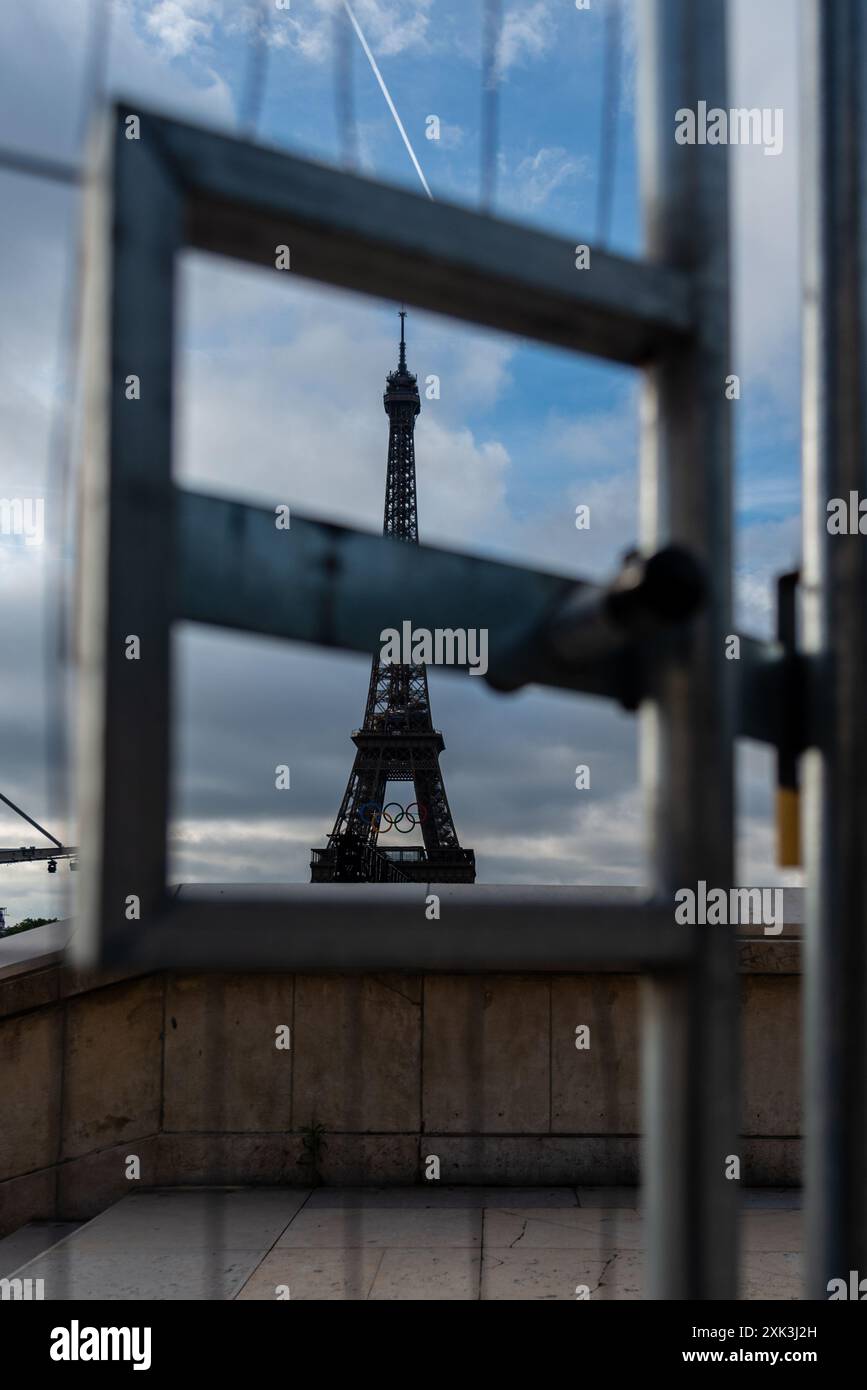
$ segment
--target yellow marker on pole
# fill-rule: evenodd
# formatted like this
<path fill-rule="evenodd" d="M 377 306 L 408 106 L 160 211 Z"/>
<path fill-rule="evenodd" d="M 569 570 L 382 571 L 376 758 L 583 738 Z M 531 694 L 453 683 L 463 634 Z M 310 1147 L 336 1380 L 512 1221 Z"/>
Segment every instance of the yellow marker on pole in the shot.
<path fill-rule="evenodd" d="M 800 792 L 797 787 L 777 786 L 776 802 L 777 860 L 779 866 L 791 868 L 802 866 L 801 849 L 800 804 Z"/>

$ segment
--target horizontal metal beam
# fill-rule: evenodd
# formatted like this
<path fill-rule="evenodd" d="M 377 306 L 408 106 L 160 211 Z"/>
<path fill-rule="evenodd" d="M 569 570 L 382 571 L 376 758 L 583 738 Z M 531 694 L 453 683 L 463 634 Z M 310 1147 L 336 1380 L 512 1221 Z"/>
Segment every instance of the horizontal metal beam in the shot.
<path fill-rule="evenodd" d="M 446 203 L 432 201 L 410 192 L 143 111 L 138 101 L 117 104 L 114 119 L 122 123 L 131 110 L 141 118 L 141 139 L 152 144 L 170 167 L 186 195 L 188 240 L 199 249 L 274 268 L 277 246 L 289 246 L 292 273 L 409 304 L 478 324 L 632 365 L 647 361 L 665 344 L 693 328 L 690 279 L 684 272 L 591 249 L 588 268 L 576 269 L 576 243 Z"/>
<path fill-rule="evenodd" d="M 572 971 L 586 968 L 636 971 L 687 966 L 693 951 L 694 929 L 674 923 L 674 903 L 660 904 L 625 898 L 620 903 L 592 896 L 592 890 L 535 887 L 487 894 L 483 887 L 390 884 L 386 889 L 375 885 L 268 885 L 263 889 L 243 884 L 243 898 L 236 899 L 232 889 L 194 885 L 167 902 L 165 916 L 134 925 L 123 943 L 122 961 L 146 967 L 236 969 L 463 971 Z M 425 912 L 429 893 L 439 897 L 441 918 L 430 921 Z"/>
<path fill-rule="evenodd" d="M 289 530 L 276 529 L 274 511 L 181 490 L 176 497 L 177 575 L 176 618 L 372 654 L 382 647 L 381 631 L 407 621 L 422 629 L 482 629 L 488 633 L 488 676 L 493 684 L 513 687 L 529 681 L 600 695 L 624 697 L 630 683 L 624 654 L 582 666 L 566 663 L 545 641 L 548 624 L 566 599 L 579 593 L 603 595 L 603 588 L 560 576 L 426 546 L 408 546 L 403 542 L 293 515 Z"/>
<path fill-rule="evenodd" d="M 74 846 L 68 846 L 57 849 L 29 846 L 23 846 L 18 848 L 6 848 L 0 849 L 0 864 L 56 860 L 67 858 L 74 858 L 78 856 L 78 849 Z"/>
<path fill-rule="evenodd" d="M 531 683 L 612 698 L 633 707 L 650 681 L 641 675 L 664 650 L 663 633 L 647 644 L 624 637 L 619 650 L 612 645 L 600 654 L 597 628 L 578 626 L 567 660 L 561 635 L 566 616 L 601 603 L 608 590 L 599 584 L 426 546 L 411 547 L 387 538 L 293 515 L 289 530 L 278 530 L 272 510 L 180 490 L 176 495 L 178 546 L 176 616 L 181 619 L 371 654 L 381 647 L 380 633 L 409 619 L 417 629 L 478 628 L 488 631 L 489 683 L 507 690 Z M 777 745 L 785 725 L 782 714 L 790 697 L 785 653 L 779 644 L 741 636 L 737 735 Z"/>

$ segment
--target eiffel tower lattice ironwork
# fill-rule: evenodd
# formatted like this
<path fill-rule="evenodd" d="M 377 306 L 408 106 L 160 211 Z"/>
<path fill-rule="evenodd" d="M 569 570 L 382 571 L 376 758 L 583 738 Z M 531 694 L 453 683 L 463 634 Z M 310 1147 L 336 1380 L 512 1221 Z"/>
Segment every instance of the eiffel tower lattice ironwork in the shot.
<path fill-rule="evenodd" d="M 445 744 L 441 733 L 433 727 L 425 664 L 390 664 L 375 656 L 373 662 L 363 726 L 351 735 L 357 751 L 348 784 L 325 849 L 312 849 L 311 881 L 352 882 L 389 881 L 473 883 L 475 879 L 475 852 L 460 846 L 438 761 Z M 417 379 L 406 366 L 405 312 L 401 310 L 400 356 L 397 370 L 389 373 L 383 399 L 390 426 L 383 534 L 412 544 L 418 543 L 414 431 L 420 404 Z M 415 821 L 420 827 L 424 847 L 379 847 L 380 833 L 391 833 L 396 840 L 404 825 L 411 827 Z M 414 802 L 384 804 L 388 782 L 413 783 Z"/>

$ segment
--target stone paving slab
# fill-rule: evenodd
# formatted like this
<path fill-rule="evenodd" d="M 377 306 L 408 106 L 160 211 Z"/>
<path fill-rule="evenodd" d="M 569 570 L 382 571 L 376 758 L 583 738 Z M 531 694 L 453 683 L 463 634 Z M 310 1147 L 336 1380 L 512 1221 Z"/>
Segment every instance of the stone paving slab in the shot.
<path fill-rule="evenodd" d="M 525 1246 L 541 1248 L 640 1249 L 644 1242 L 643 1221 L 639 1212 L 625 1209 L 610 1211 L 603 1208 L 579 1208 L 560 1210 L 502 1210 L 489 1209 L 485 1211 L 484 1244 L 486 1248 Z M 803 1220 L 801 1211 L 787 1210 L 766 1211 L 750 1209 L 742 1213 L 740 1231 L 742 1250 L 749 1253 L 792 1252 L 802 1248 Z"/>
<path fill-rule="evenodd" d="M 137 1251 L 172 1250 L 187 1252 L 210 1249 L 266 1251 L 277 1239 L 305 1203 L 308 1193 L 302 1189 L 248 1189 L 205 1191 L 178 1189 L 170 1191 L 137 1194 L 123 1200 L 83 1226 L 75 1238 L 76 1249 L 96 1252 L 124 1248 Z"/>
<path fill-rule="evenodd" d="M 278 1297 L 278 1290 L 288 1287 L 290 1301 L 333 1300 L 364 1300 L 369 1297 L 378 1271 L 387 1252 L 379 1249 L 272 1250 L 262 1261 L 237 1295 L 239 1301 L 275 1301 Z"/>
<path fill-rule="evenodd" d="M 803 1248 L 803 1212 L 795 1210 L 763 1211 L 750 1209 L 743 1214 L 740 1227 L 742 1252 L 794 1252 Z"/>
<path fill-rule="evenodd" d="M 225 1300 L 233 1298 L 247 1281 L 262 1259 L 262 1248 L 251 1250 L 200 1249 L 187 1254 L 181 1249 L 108 1251 L 77 1250 L 72 1240 L 33 1261 L 16 1273 L 45 1281 L 44 1295 L 46 1300 L 140 1300 L 153 1301 L 176 1300 Z"/>
<path fill-rule="evenodd" d="M 596 1250 L 515 1248 L 511 1249 L 486 1249 L 483 1254 L 481 1294 L 482 1300 L 576 1300 L 580 1297 L 582 1301 L 624 1301 L 640 1299 L 643 1295 L 646 1264 L 644 1252 L 635 1250 L 618 1250 L 604 1261 Z M 750 1253 L 742 1263 L 740 1300 L 751 1301 L 801 1300 L 804 1296 L 803 1257 L 799 1253 Z"/>
<path fill-rule="evenodd" d="M 417 1249 L 386 1249 L 369 1296 L 371 1300 L 466 1301 L 479 1299 L 481 1252 L 468 1249 L 436 1248 Z"/>
<path fill-rule="evenodd" d="M 744 1259 L 741 1277 L 741 1298 L 749 1301 L 780 1300 L 800 1300 L 805 1298 L 804 1258 L 801 1252 L 749 1252 Z"/>
<path fill-rule="evenodd" d="M 484 1243 L 485 1249 L 514 1248 L 519 1244 L 524 1248 L 585 1250 L 600 1253 L 606 1258 L 617 1249 L 640 1249 L 643 1242 L 643 1228 L 641 1218 L 637 1212 L 626 1209 L 611 1211 L 601 1208 L 574 1209 L 540 1211 L 529 1209 L 510 1211 L 491 1209 L 485 1210 Z"/>
<path fill-rule="evenodd" d="M 82 1223 L 47 1220 L 28 1223 L 0 1241 L 0 1278 L 5 1276 L 49 1249 L 79 1228 Z"/>
<path fill-rule="evenodd" d="M 403 1248 L 478 1247 L 481 1243 L 482 1214 L 480 1210 L 391 1209 L 333 1209 L 301 1211 L 277 1242 L 277 1249 L 309 1249 L 383 1247 Z"/>
<path fill-rule="evenodd" d="M 633 1189 L 606 1191 L 620 1206 L 576 1205 L 586 1189 L 397 1188 L 352 1190 L 249 1188 L 215 1190 L 179 1189 L 132 1194 L 8 1274 L 44 1280 L 46 1299 L 177 1299 L 441 1301 L 632 1299 L 641 1297 L 645 1276 L 644 1229 Z M 742 1218 L 742 1298 L 750 1301 L 803 1298 L 802 1214 L 790 1204 L 789 1195 L 769 1192 L 744 1203 Z M 34 1250 L 23 1232 L 17 1248 L 26 1256 Z M 66 1229 L 58 1223 L 45 1223 L 57 1237 Z M 601 1200 L 606 1189 L 590 1189 L 593 1198 Z"/>
<path fill-rule="evenodd" d="M 315 1188 L 306 1205 L 306 1210 L 351 1209 L 379 1210 L 454 1209 L 480 1209 L 491 1206 L 520 1209 L 541 1207 L 560 1208 L 578 1207 L 575 1190 L 570 1188 L 448 1187 L 432 1184 L 426 1187 L 386 1188 Z"/>
<path fill-rule="evenodd" d="M 486 1250 L 483 1257 L 481 1298 L 485 1301 L 522 1300 L 575 1300 L 578 1286 L 589 1288 L 593 1299 L 609 1262 L 594 1250 L 558 1249 Z"/>

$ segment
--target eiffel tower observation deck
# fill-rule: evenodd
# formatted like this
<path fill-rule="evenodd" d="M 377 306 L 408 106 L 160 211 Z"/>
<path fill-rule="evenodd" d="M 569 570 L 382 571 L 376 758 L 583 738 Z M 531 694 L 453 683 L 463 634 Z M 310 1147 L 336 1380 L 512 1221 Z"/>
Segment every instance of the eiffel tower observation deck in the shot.
<path fill-rule="evenodd" d="M 311 882 L 433 882 L 472 883 L 475 879 L 475 852 L 461 847 L 450 809 L 438 760 L 445 746 L 442 734 L 433 727 L 425 664 L 389 664 L 374 656 L 363 725 L 351 735 L 357 751 L 349 779 L 326 849 L 311 850 Z M 390 423 L 383 534 L 418 545 L 414 428 L 421 407 L 416 377 L 406 365 L 405 312 L 401 311 L 400 355 L 397 369 L 388 374 L 383 400 Z M 413 799 L 386 800 L 387 785 L 394 782 L 412 785 Z M 418 825 L 424 845 L 401 848 L 399 841 Z"/>

